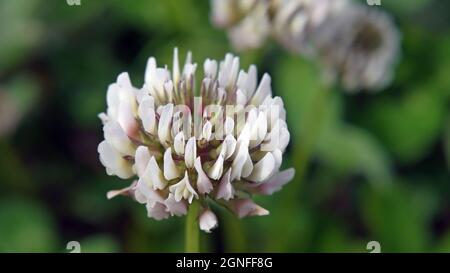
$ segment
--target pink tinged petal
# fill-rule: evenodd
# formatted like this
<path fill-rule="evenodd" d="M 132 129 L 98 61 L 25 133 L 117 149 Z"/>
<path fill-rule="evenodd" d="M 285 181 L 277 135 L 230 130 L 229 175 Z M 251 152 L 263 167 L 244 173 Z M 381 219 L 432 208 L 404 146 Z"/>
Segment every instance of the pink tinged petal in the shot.
<path fill-rule="evenodd" d="M 197 146 L 195 137 L 191 137 L 188 141 L 185 148 L 185 162 L 187 167 L 189 168 L 193 168 L 194 166 L 195 160 L 197 156 Z"/>
<path fill-rule="evenodd" d="M 142 121 L 142 125 L 143 125 L 145 131 L 153 135 L 156 135 L 157 131 L 157 123 L 154 108 L 154 101 L 153 97 L 149 97 L 143 100 L 140 104 L 138 110 L 139 115 Z"/>
<path fill-rule="evenodd" d="M 210 233 L 212 228 L 213 229 L 216 228 L 218 225 L 218 221 L 216 216 L 211 210 L 207 209 L 205 209 L 200 215 L 199 219 L 199 223 L 200 229 L 208 233 Z"/>
<path fill-rule="evenodd" d="M 243 218 L 249 216 L 264 216 L 269 214 L 269 211 L 261 207 L 253 202 L 252 200 L 248 199 L 235 199 L 231 201 L 230 200 L 231 208 L 239 218 Z"/>
<path fill-rule="evenodd" d="M 121 154 L 126 155 L 133 156 L 135 152 L 134 146 L 127 135 L 118 123 L 114 121 L 110 121 L 105 124 L 103 128 L 105 140 Z"/>
<path fill-rule="evenodd" d="M 120 125 L 129 137 L 137 138 L 138 134 L 138 128 L 139 130 L 138 124 L 136 121 L 132 108 L 129 102 L 125 101 L 121 101 L 118 110 L 118 119 L 117 119 Z"/>
<path fill-rule="evenodd" d="M 185 150 L 185 140 L 184 133 L 182 132 L 180 132 L 175 136 L 174 141 L 174 149 L 177 155 L 183 155 Z"/>
<path fill-rule="evenodd" d="M 148 216 L 149 218 L 153 218 L 156 220 L 161 220 L 166 219 L 170 216 L 168 212 L 166 210 L 166 206 L 165 208 L 164 204 L 159 203 L 155 203 L 153 204 L 147 203 L 146 207 L 147 209 Z"/>
<path fill-rule="evenodd" d="M 203 170 L 200 157 L 197 157 L 194 166 L 196 170 L 198 175 L 197 182 L 197 188 L 200 194 L 206 194 L 210 192 L 213 188 L 213 186 L 210 180 Z"/>
<path fill-rule="evenodd" d="M 216 197 L 216 199 L 223 199 L 227 201 L 233 198 L 234 194 L 234 190 L 231 184 L 231 167 L 222 178 L 219 185 Z"/>
<path fill-rule="evenodd" d="M 165 151 L 164 156 L 164 176 L 166 180 L 171 180 L 177 178 L 181 176 L 180 172 L 174 161 L 172 157 L 171 148 L 169 148 Z"/>
<path fill-rule="evenodd" d="M 163 172 L 160 169 L 156 161 L 155 157 L 152 156 L 144 173 L 142 177 L 140 178 L 143 179 L 147 184 L 147 185 L 152 187 L 156 189 L 163 189 L 166 187 L 167 183 L 163 176 Z"/>
<path fill-rule="evenodd" d="M 251 100 L 251 104 L 256 105 L 260 105 L 267 96 L 271 96 L 272 92 L 271 91 L 271 80 L 270 76 L 266 73 L 267 74 L 264 74 L 260 83 L 256 91 Z"/>
<path fill-rule="evenodd" d="M 158 127 L 158 136 L 160 141 L 163 145 L 167 147 L 169 142 L 170 142 L 171 134 L 170 130 L 171 128 L 170 124 L 172 119 L 173 113 L 173 104 L 168 104 L 162 107 L 161 114 Z"/>
<path fill-rule="evenodd" d="M 261 182 L 268 178 L 272 173 L 275 167 L 275 160 L 274 156 L 270 153 L 266 153 L 266 155 L 259 161 L 255 164 L 252 171 L 250 175 L 246 177 L 249 180 L 256 182 Z"/>
<path fill-rule="evenodd" d="M 117 190 L 112 190 L 107 192 L 107 199 L 111 199 L 117 196 L 122 195 L 128 196 L 134 193 L 134 191 L 137 183 L 135 180 L 130 186 Z"/>
<path fill-rule="evenodd" d="M 193 197 L 198 198 L 198 194 L 195 191 L 190 184 L 188 174 L 186 170 L 184 178 L 179 182 L 169 187 L 169 190 L 174 196 L 175 201 L 179 202 L 180 200 L 184 199 L 188 200 L 189 203 L 192 203 Z"/>
<path fill-rule="evenodd" d="M 254 194 L 270 195 L 277 191 L 281 190 L 282 187 L 292 180 L 295 174 L 295 170 L 292 168 L 285 170 L 277 173 L 270 178 L 270 179 L 251 190 Z"/>
<path fill-rule="evenodd" d="M 102 164 L 106 167 L 107 173 L 110 175 L 115 175 L 123 179 L 128 179 L 134 175 L 131 164 L 123 158 L 121 154 L 116 151 L 112 146 L 105 141 L 104 141 L 99 144 L 98 148 L 98 152 L 100 156 L 100 160 Z"/>
<path fill-rule="evenodd" d="M 135 199 L 140 203 L 150 203 L 152 204 L 156 202 L 162 203 L 165 201 L 164 200 L 160 194 L 155 190 L 154 190 L 152 186 L 147 184 L 142 178 L 140 178 L 137 183 L 135 189 Z"/>
<path fill-rule="evenodd" d="M 170 213 L 173 216 L 181 216 L 186 214 L 187 212 L 187 206 L 185 202 L 183 201 L 179 201 L 178 203 L 175 199 L 173 194 L 171 193 L 169 193 L 168 197 L 164 202 L 164 203 L 166 207 L 166 211 Z"/>
<path fill-rule="evenodd" d="M 135 171 L 139 177 L 143 176 L 143 175 L 151 157 L 151 156 L 147 147 L 143 146 L 139 146 L 136 150 L 135 157 L 135 162 L 134 167 Z"/>

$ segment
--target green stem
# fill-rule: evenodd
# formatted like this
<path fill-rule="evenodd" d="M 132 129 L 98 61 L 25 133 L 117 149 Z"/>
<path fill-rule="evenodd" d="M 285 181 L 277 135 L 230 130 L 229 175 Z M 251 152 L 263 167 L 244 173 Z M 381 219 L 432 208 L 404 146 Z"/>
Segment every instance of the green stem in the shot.
<path fill-rule="evenodd" d="M 200 206 L 199 202 L 194 200 L 190 206 L 189 205 L 188 213 L 186 217 L 185 234 L 185 253 L 198 253 L 200 250 L 200 244 L 199 246 L 200 238 L 200 232 L 198 223 L 198 219 Z"/>

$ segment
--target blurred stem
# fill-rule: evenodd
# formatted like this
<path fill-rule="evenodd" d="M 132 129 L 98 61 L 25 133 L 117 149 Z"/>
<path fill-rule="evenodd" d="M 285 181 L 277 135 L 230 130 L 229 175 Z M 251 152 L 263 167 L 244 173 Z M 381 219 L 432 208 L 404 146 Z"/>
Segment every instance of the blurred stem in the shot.
<path fill-rule="evenodd" d="M 199 211 L 200 207 L 199 202 L 194 200 L 189 207 L 188 212 L 186 219 L 185 232 L 185 253 L 198 253 L 200 250 L 199 244 L 200 242 L 200 236 L 198 223 L 198 219 Z"/>

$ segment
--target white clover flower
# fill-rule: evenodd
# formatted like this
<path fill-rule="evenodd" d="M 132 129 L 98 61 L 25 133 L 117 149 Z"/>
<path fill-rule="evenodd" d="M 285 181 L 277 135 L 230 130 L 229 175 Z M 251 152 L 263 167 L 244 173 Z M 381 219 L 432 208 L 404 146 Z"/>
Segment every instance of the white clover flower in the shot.
<path fill-rule="evenodd" d="M 392 19 L 389 15 L 379 9 L 371 8 L 362 5 L 354 4 L 328 18 L 314 34 L 314 40 L 318 53 L 321 62 L 324 66 L 330 79 L 337 80 L 349 91 L 357 91 L 362 89 L 369 90 L 379 90 L 387 85 L 393 77 L 393 71 L 399 55 L 400 34 L 396 28 Z"/>
<path fill-rule="evenodd" d="M 227 29 L 229 39 L 236 50 L 244 50 L 258 48 L 263 44 L 270 35 L 271 29 L 269 14 L 270 2 L 269 0 L 211 0 L 212 15 L 211 15 L 213 23 L 218 27 Z"/>
<path fill-rule="evenodd" d="M 300 53 L 308 56 L 314 54 L 314 47 L 312 43 L 312 37 L 318 27 L 332 15 L 346 8 L 349 4 L 349 0 L 275 0 L 273 3 L 274 14 L 273 19 L 273 33 L 275 37 L 283 46 L 292 51 Z"/>
<path fill-rule="evenodd" d="M 134 88 L 127 74 L 123 73 L 118 76 L 117 82 L 110 85 L 107 92 L 107 111 L 99 115 L 102 121 L 105 140 L 100 143 L 98 149 L 101 163 L 105 166 L 107 173 L 125 179 L 137 177 L 130 186 L 120 190 L 110 191 L 106 197 L 111 198 L 118 195 L 132 195 L 140 204 L 145 204 L 148 216 L 158 220 L 185 215 L 191 202 L 199 202 L 203 208 L 199 218 L 200 229 L 208 232 L 217 225 L 217 218 L 208 207 L 208 202 L 216 202 L 227 207 L 241 217 L 257 215 L 267 215 L 268 211 L 255 204 L 251 199 L 252 194 L 269 195 L 279 190 L 294 177 L 294 169 L 280 171 L 282 155 L 289 142 L 290 136 L 285 119 L 286 115 L 281 97 L 272 97 L 270 76 L 265 73 L 258 85 L 256 67 L 252 65 L 247 71 L 240 70 L 238 58 L 228 53 L 222 62 L 208 59 L 203 64 L 203 78 L 199 84 L 194 80 L 198 64 L 192 63 L 190 52 L 181 71 L 178 59 L 178 52 L 175 48 L 172 70 L 157 67 L 155 58 L 148 59 L 143 88 Z"/>
<path fill-rule="evenodd" d="M 261 47 L 268 36 L 273 37 L 285 48 L 304 57 L 318 59 L 324 69 L 325 79 L 332 83 L 339 82 L 347 91 L 354 92 L 361 90 L 377 91 L 389 84 L 393 77 L 395 65 L 398 59 L 400 43 L 399 33 L 390 17 L 379 9 L 366 6 L 350 0 L 212 0 L 212 20 L 219 27 L 226 29 L 233 47 L 239 50 Z"/>

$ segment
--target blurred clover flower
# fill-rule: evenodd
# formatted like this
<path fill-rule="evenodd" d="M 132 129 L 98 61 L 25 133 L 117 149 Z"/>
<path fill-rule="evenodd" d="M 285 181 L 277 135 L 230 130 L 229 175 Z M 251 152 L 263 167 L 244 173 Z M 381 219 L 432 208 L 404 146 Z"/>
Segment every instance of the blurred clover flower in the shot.
<path fill-rule="evenodd" d="M 357 4 L 352 4 L 342 9 L 337 13 L 332 13 L 317 30 L 314 35 L 314 40 L 320 61 L 324 67 L 329 79 L 334 81 L 338 80 L 348 91 L 369 90 L 375 91 L 381 89 L 391 82 L 394 72 L 394 68 L 397 61 L 400 49 L 400 35 L 393 22 L 390 16 L 378 9 L 370 8 Z"/>
<path fill-rule="evenodd" d="M 212 21 L 219 27 L 227 29 L 232 45 L 239 50 L 243 50 L 260 47 L 270 35 L 288 50 L 306 57 L 318 59 L 324 69 L 326 78 L 332 82 L 338 82 L 348 91 L 369 90 L 379 90 L 388 84 L 393 76 L 393 70 L 399 54 L 399 34 L 390 16 L 378 9 L 360 4 L 350 0 L 211 0 L 212 14 Z"/>
<path fill-rule="evenodd" d="M 294 169 L 280 171 L 282 155 L 289 142 L 290 136 L 285 119 L 286 115 L 281 97 L 272 97 L 270 75 L 264 74 L 258 86 L 256 66 L 251 65 L 247 72 L 239 69 L 239 59 L 228 53 L 222 62 L 208 59 L 204 62 L 203 77 L 197 90 L 195 76 L 197 65 L 191 61 L 189 52 L 184 66 L 180 72 L 177 49 L 175 49 L 172 72 L 166 67 L 158 69 L 155 58 L 149 58 L 145 74 L 145 85 L 140 89 L 133 87 L 127 73 L 119 74 L 117 82 L 110 85 L 107 92 L 107 112 L 99 115 L 102 121 L 105 140 L 98 145 L 100 159 L 108 174 L 127 179 L 137 176 L 137 180 L 124 189 L 108 192 L 108 199 L 120 194 L 131 195 L 138 202 L 146 205 L 148 216 L 158 220 L 186 214 L 189 206 L 198 201 L 202 208 L 198 216 L 200 228 L 207 232 L 217 226 L 217 218 L 208 207 L 208 201 L 214 201 L 230 209 L 238 216 L 267 215 L 268 211 L 254 203 L 251 198 L 252 194 L 270 195 L 292 179 L 294 174 Z"/>

